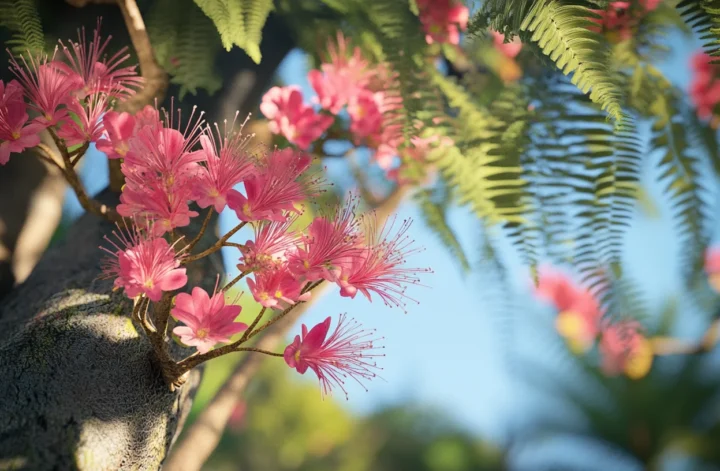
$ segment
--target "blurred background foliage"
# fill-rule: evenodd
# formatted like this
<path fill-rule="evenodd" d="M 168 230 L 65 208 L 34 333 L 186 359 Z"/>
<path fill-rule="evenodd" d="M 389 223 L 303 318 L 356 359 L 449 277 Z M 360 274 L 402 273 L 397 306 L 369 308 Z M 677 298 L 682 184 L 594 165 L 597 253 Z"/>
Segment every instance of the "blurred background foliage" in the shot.
<path fill-rule="evenodd" d="M 455 425 L 446 417 L 419 404 L 381 408 L 368 416 L 358 416 L 345 409 L 336 396 L 321 401 L 315 381 L 296 381 L 286 367 L 278 362 L 265 362 L 260 373 L 254 380 L 232 418 L 218 448 L 204 469 L 221 471 L 248 470 L 358 471 L 365 470 L 390 471 L 460 471 L 505 469 L 503 452 L 495 445 L 488 443 Z M 193 415 L 203 408 L 218 380 L 229 372 L 234 361 L 231 357 L 209 364 L 207 377 L 194 405 Z"/>

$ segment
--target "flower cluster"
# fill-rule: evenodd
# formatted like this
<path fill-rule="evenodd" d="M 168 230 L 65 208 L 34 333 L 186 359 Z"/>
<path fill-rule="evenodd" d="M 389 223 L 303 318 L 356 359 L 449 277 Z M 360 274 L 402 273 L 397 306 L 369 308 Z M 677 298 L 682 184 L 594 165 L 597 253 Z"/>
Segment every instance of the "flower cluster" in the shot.
<path fill-rule="evenodd" d="M 215 132 L 216 137 L 198 121 L 179 130 L 166 118 L 138 127 L 134 122 L 132 134 L 119 137 L 127 151 L 121 165 L 127 182 L 117 211 L 134 222 L 129 235 L 118 234 L 116 243 L 107 251 L 112 255 L 105 271 L 129 298 L 160 301 L 164 294 L 183 288 L 188 282 L 184 266 L 199 256 L 188 253 L 188 246 L 167 242 L 165 237 L 175 238 L 175 229 L 187 226 L 199 213 L 188 208 L 194 202 L 209 213 L 230 207 L 241 222 L 234 231 L 249 223 L 254 237 L 243 244 L 231 243 L 223 244 L 237 250 L 240 278 L 246 277 L 251 296 L 262 306 L 261 317 L 266 309 L 281 317 L 296 304 L 309 299 L 313 288 L 323 282 L 336 283 L 342 296 L 354 297 L 359 291 L 371 300 L 374 294 L 388 305 L 404 308 L 409 299 L 405 294 L 405 286 L 420 283 L 416 275 L 428 270 L 404 267 L 406 256 L 417 251 L 406 234 L 410 224 L 406 220 L 396 231 L 391 222 L 378 231 L 373 216 L 357 217 L 354 197 L 328 214 L 316 217 L 305 227 L 297 227 L 303 200 L 322 191 L 323 182 L 311 173 L 309 155 L 288 148 L 257 155 L 247 152 L 246 140 L 233 131 Z M 225 304 L 222 292 L 211 294 L 195 286 L 191 294 L 177 294 L 171 315 L 185 324 L 172 330 L 183 344 L 196 347 L 199 353 L 206 353 L 218 343 L 231 343 L 231 336 L 249 329 L 247 324 L 235 321 L 241 311 L 241 305 Z M 330 364 L 323 366 L 323 356 L 313 357 L 313 369 L 328 393 L 327 369 L 363 377 L 355 367 L 364 344 L 353 344 L 354 335 L 342 330 L 333 337 L 333 343 L 351 342 L 353 349 L 335 349 Z M 108 136 L 108 149 L 117 149 L 120 144 Z M 121 114 L 110 117 L 131 123 L 132 117 Z M 330 383 L 339 384 L 339 376 L 335 375 Z"/>
<path fill-rule="evenodd" d="M 7 164 L 11 153 L 17 153 L 40 144 L 40 131 L 48 129 L 68 146 L 76 146 L 98 140 L 105 132 L 101 117 L 115 101 L 121 101 L 131 96 L 143 80 L 135 73 L 135 66 L 123 65 L 129 57 L 125 48 L 107 58 L 108 39 L 102 40 L 99 35 L 99 22 L 91 41 L 87 42 L 84 30 L 79 33 L 78 42 L 60 43 L 60 53 L 56 50 L 52 56 L 11 58 L 10 69 L 17 79 L 5 84 L 0 80 L 0 165 Z M 31 120 L 29 112 L 35 115 Z"/>
<path fill-rule="evenodd" d="M 349 118 L 348 137 L 356 146 L 365 146 L 373 151 L 373 159 L 385 172 L 389 179 L 400 180 L 400 167 L 406 162 L 422 162 L 432 149 L 447 141 L 436 138 L 421 138 L 417 135 L 408 148 L 401 149 L 404 139 L 398 115 L 403 105 L 398 89 L 397 79 L 386 64 L 371 64 L 356 46 L 351 53 L 349 43 L 339 32 L 336 44 L 330 44 L 328 61 L 308 73 L 308 80 L 316 94 L 311 101 L 321 109 L 317 112 L 312 106 L 304 101 L 301 90 L 297 86 L 274 87 L 267 92 L 263 98 L 260 110 L 270 123 L 270 129 L 273 133 L 281 135 L 301 150 L 307 150 L 327 132 L 339 116 L 346 112 Z M 345 136 L 333 135 L 333 139 Z"/>
<path fill-rule="evenodd" d="M 540 274 L 535 293 L 537 297 L 553 304 L 558 311 L 556 319 L 556 329 L 566 339 L 571 350 L 577 353 L 585 352 L 592 348 L 599 335 L 599 349 L 602 359 L 602 369 L 608 375 L 613 376 L 624 372 L 628 377 L 635 379 L 645 376 L 651 368 L 653 357 L 653 350 L 650 342 L 641 332 L 640 324 L 631 320 L 623 320 L 612 322 L 602 317 L 604 313 L 597 299 L 587 290 L 574 284 L 572 280 L 560 272 L 544 270 Z"/>
<path fill-rule="evenodd" d="M 469 17 L 469 10 L 461 1 L 451 0 L 417 0 L 420 21 L 426 34 L 425 39 L 428 44 L 438 43 L 459 44 L 460 38 L 460 32 L 467 29 Z"/>
<path fill-rule="evenodd" d="M 611 41 L 616 42 L 624 41 L 630 39 L 640 20 L 649 12 L 654 11 L 658 6 L 661 0 L 640 0 L 636 2 L 621 1 L 610 2 L 605 10 L 591 10 L 600 18 L 591 18 L 591 21 L 597 23 L 596 31 L 606 35 Z"/>
<path fill-rule="evenodd" d="M 720 100 L 720 67 L 711 63 L 713 59 L 711 56 L 703 52 L 699 52 L 694 54 L 691 60 L 691 66 L 693 74 L 689 92 L 696 109 L 698 116 L 703 119 L 708 119 L 716 116 L 716 107 Z M 716 118 L 713 118 L 713 125 L 716 125 Z"/>
<path fill-rule="evenodd" d="M 128 55 L 124 51 L 108 56 L 107 43 L 96 30 L 89 43 L 82 32 L 77 43 L 62 44 L 62 61 L 54 56 L 12 60 L 12 70 L 19 79 L 0 84 L 0 163 L 6 163 L 10 154 L 39 145 L 39 132 L 47 128 L 62 156 L 62 161 L 48 149 L 38 147 L 44 157 L 61 167 L 68 180 L 78 181 L 73 168 L 91 144 L 119 163 L 125 182 L 117 209 L 98 207 L 99 216 L 111 211 L 120 228 L 108 242 L 103 274 L 134 303 L 132 318 L 142 325 L 160 360 L 166 382 L 177 387 L 185 371 L 215 356 L 236 351 L 252 351 L 279 356 L 284 355 L 242 346 L 246 341 L 289 313 L 295 305 L 310 298 L 313 289 L 322 283 L 334 283 L 342 296 L 354 298 L 358 292 L 402 309 L 410 299 L 404 292 L 408 284 L 419 284 L 418 274 L 429 270 L 405 267 L 406 257 L 417 251 L 408 236 L 408 220 L 396 227 L 392 221 L 378 229 L 373 215 L 358 216 L 355 198 L 312 219 L 304 228 L 299 222 L 305 202 L 325 191 L 324 182 L 313 169 L 311 157 L 303 151 L 333 123 L 333 116 L 319 114 L 304 103 L 297 88 L 271 89 L 261 105 L 275 132 L 281 133 L 301 149 L 249 149 L 243 121 L 211 126 L 193 109 L 189 116 L 148 106 L 135 113 L 113 111 L 112 105 L 131 96 L 140 82 L 133 68 L 122 66 Z M 314 81 L 322 107 L 335 114 L 346 107 L 353 118 L 352 128 L 357 138 L 383 145 L 392 145 L 383 115 L 391 102 L 357 50 L 352 58 L 346 58 L 343 41 Z M 343 378 L 370 379 L 375 365 L 368 362 L 376 347 L 357 324 L 348 324 L 343 314 L 328 337 L 330 318 L 295 340 L 284 353 L 289 366 L 303 374 L 309 367 L 318 377 L 325 395 L 333 385 L 343 388 Z M 186 266 L 227 246 L 236 251 L 239 276 L 211 293 L 192 285 Z M 214 214 L 228 209 L 234 212 L 240 223 L 207 249 L 194 251 Z M 243 308 L 237 300 L 227 303 L 226 291 L 246 276 L 250 294 L 262 307 L 253 322 L 239 322 Z M 178 341 L 198 352 L 176 363 L 165 345 L 169 324 Z M 255 236 L 243 243 L 230 242 L 230 238 L 247 224 Z M 187 228 L 203 212 L 196 236 L 187 241 Z M 260 324 L 267 311 L 274 317 Z"/>

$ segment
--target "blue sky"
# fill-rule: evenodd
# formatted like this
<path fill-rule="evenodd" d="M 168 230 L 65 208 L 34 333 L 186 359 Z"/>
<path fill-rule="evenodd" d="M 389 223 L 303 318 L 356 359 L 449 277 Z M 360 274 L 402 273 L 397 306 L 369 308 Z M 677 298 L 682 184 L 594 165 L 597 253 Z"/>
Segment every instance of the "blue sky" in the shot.
<path fill-rule="evenodd" d="M 415 220 L 411 235 L 427 250 L 414 256 L 411 261 L 414 266 L 431 267 L 434 273 L 422 277 L 426 288 L 414 286 L 408 292 L 419 304 L 409 306 L 407 315 L 397 309 L 390 309 L 378 301 L 371 303 L 359 297 L 354 300 L 342 298 L 333 290 L 316 302 L 302 321 L 308 324 L 319 322 L 327 316 L 345 312 L 385 336 L 386 356 L 381 361 L 383 379 L 369 383 L 369 392 L 350 384 L 348 408 L 365 413 L 385 404 L 418 402 L 447 411 L 458 423 L 489 438 L 502 439 L 508 425 L 522 419 L 531 406 L 526 391 L 517 380 L 507 353 L 513 351 L 535 355 L 545 355 L 543 338 L 555 339 L 552 329 L 552 309 L 535 304 L 528 296 L 494 291 L 492 280 L 480 273 L 464 276 L 433 233 L 424 226 L 416 206 L 406 200 L 399 209 L 399 218 L 409 217 Z M 656 217 L 641 216 L 627 235 L 628 272 L 642 282 L 647 296 L 657 305 L 678 287 L 677 243 L 668 208 L 660 205 Z M 674 47 L 661 68 L 669 78 L 686 89 L 689 78 L 689 53 L 697 46 L 676 35 L 668 41 Z M 451 210 L 450 221 L 473 259 L 478 252 L 478 223 L 464 207 Z M 305 79 L 305 62 L 302 54 L 293 51 L 281 66 L 280 75 L 283 83 L 300 85 L 308 98 L 312 92 Z M 83 169 L 83 177 L 91 193 L 106 186 L 104 156 L 93 151 Z M 509 247 L 503 253 L 511 262 L 511 277 L 518 293 L 528 293 L 530 285 L 525 272 Z M 497 311 L 498 300 L 512 297 L 516 308 L 513 315 Z M 78 214 L 79 208 L 73 194 L 68 193 L 66 208 L 69 215 Z M 227 211 L 221 216 L 221 229 L 227 230 L 235 224 L 235 217 Z M 683 330 L 686 335 L 694 335 L 701 327 L 699 322 L 689 322 Z M 226 263 L 231 277 L 236 271 L 230 252 L 226 254 Z M 651 185 L 648 190 L 655 196 L 661 194 L 658 185 Z M 339 171 L 330 165 L 330 173 Z M 299 376 L 298 380 L 315 380 Z"/>

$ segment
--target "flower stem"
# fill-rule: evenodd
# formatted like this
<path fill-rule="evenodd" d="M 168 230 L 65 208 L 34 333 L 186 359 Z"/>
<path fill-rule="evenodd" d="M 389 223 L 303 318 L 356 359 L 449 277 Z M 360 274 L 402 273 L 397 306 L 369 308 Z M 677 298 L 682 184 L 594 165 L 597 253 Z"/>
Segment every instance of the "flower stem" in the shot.
<path fill-rule="evenodd" d="M 194 239 L 183 249 L 189 253 L 201 239 L 205 232 L 208 226 L 212 216 L 214 208 L 211 206 L 208 211 L 200 229 L 198 233 Z"/>
<path fill-rule="evenodd" d="M 89 142 L 85 142 L 82 146 L 70 154 L 71 160 L 71 167 L 74 168 L 79 161 L 85 154 L 89 147 Z"/>
<path fill-rule="evenodd" d="M 242 222 L 236 226 L 230 231 L 221 238 L 212 246 L 204 251 L 194 255 L 190 255 L 184 258 L 181 263 L 184 265 L 200 259 L 205 257 L 221 249 L 228 239 L 237 232 L 248 223 L 246 222 Z"/>
<path fill-rule="evenodd" d="M 209 351 L 203 354 L 190 356 L 177 363 L 183 372 L 187 371 L 209 360 L 237 350 L 239 346 L 252 337 L 250 333 L 262 318 L 267 308 L 263 307 L 253 322 L 248 328 L 240 339 L 230 344 Z"/>
<path fill-rule="evenodd" d="M 244 271 L 239 274 L 224 287 L 222 289 L 223 292 L 226 292 L 233 286 L 248 274 L 252 271 L 250 270 L 246 271 Z"/>
<path fill-rule="evenodd" d="M 249 328 L 247 332 L 246 330 L 248 340 L 283 318 L 294 309 L 298 306 L 304 303 L 304 301 L 300 301 L 291 305 L 283 311 L 277 316 L 271 319 L 259 328 L 251 332 Z M 319 280 L 316 282 L 308 285 L 303 292 L 308 292 L 320 285 L 324 280 Z"/>
<path fill-rule="evenodd" d="M 260 353 L 271 356 L 279 357 L 283 357 L 285 355 L 282 353 L 277 353 L 257 348 L 245 347 L 241 348 L 236 349 L 236 351 L 243 351 Z"/>
<path fill-rule="evenodd" d="M 74 191 L 82 207 L 88 212 L 104 218 L 112 222 L 121 222 L 122 218 L 114 209 L 91 198 L 87 194 L 73 167 L 70 155 L 64 143 L 57 135 L 52 128 L 48 128 L 48 131 L 60 152 L 64 163 L 63 174 L 68 183 Z"/>

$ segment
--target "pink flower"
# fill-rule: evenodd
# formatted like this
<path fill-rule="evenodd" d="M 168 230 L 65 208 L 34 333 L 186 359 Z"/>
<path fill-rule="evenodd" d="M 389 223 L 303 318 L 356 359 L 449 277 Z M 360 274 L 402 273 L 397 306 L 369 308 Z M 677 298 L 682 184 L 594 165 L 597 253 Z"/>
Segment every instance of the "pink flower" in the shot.
<path fill-rule="evenodd" d="M 459 44 L 459 33 L 467 28 L 469 17 L 469 9 L 460 2 L 453 0 L 417 0 L 417 4 L 419 11 L 419 18 L 426 33 L 425 39 L 428 44 L 439 43 Z"/>
<path fill-rule="evenodd" d="M 138 217 L 154 223 L 152 228 L 154 235 L 160 235 L 175 228 L 187 226 L 191 217 L 196 217 L 197 213 L 189 209 L 188 202 L 192 200 L 193 182 L 201 169 L 199 163 L 207 157 L 204 151 L 191 151 L 192 147 L 198 142 L 201 130 L 202 121 L 200 117 L 195 121 L 192 115 L 182 132 L 173 128 L 172 113 L 166 114 L 164 121 L 158 121 L 151 111 L 146 110 L 135 119 L 143 126 L 128 141 L 128 149 L 121 167 L 126 180 L 118 211 L 121 215 Z"/>
<path fill-rule="evenodd" d="M 253 224 L 254 240 L 248 240 L 240 250 L 242 254 L 241 262 L 237 266 L 239 270 L 260 272 L 275 269 L 287 261 L 287 253 L 296 247 L 299 235 L 295 232 L 289 230 L 290 226 L 295 223 L 297 218 L 289 218 L 284 221 L 263 222 Z"/>
<path fill-rule="evenodd" d="M 514 58 L 518 55 L 522 48 L 522 44 L 519 38 L 515 37 L 512 42 L 506 43 L 505 40 L 505 35 L 496 31 L 490 31 L 493 37 L 494 43 L 494 47 L 501 53 L 505 56 L 509 58 Z"/>
<path fill-rule="evenodd" d="M 640 333 L 641 327 L 638 322 L 625 320 L 613 324 L 607 323 L 603 328 L 599 348 L 602 358 L 602 369 L 608 376 L 614 376 L 624 372 L 629 378 L 638 379 L 646 375 L 651 368 L 653 357 L 652 344 Z"/>
<path fill-rule="evenodd" d="M 591 348 L 599 332 L 603 312 L 596 298 L 587 290 L 577 286 L 564 274 L 543 269 L 540 274 L 535 294 L 541 299 L 551 302 L 559 312 L 556 319 L 556 329 L 568 342 L 572 350 L 579 353 L 586 351 Z"/>
<path fill-rule="evenodd" d="M 102 116 L 107 110 L 109 106 L 107 94 L 92 94 L 81 103 L 79 99 L 74 99 L 67 107 L 76 117 L 77 120 L 67 119 L 59 129 L 57 133 L 59 137 L 63 138 L 68 146 L 72 146 L 84 143 L 97 141 L 103 134 L 104 130 Z"/>
<path fill-rule="evenodd" d="M 273 87 L 264 95 L 260 107 L 261 112 L 269 119 L 269 128 L 272 133 L 282 135 L 290 142 L 296 145 L 303 150 L 308 149 L 311 143 L 316 140 L 332 125 L 334 118 L 330 116 L 317 114 L 311 107 L 303 103 L 303 98 L 299 87 L 295 86 L 287 87 Z"/>
<path fill-rule="evenodd" d="M 353 320 L 346 322 L 346 316 L 342 313 L 334 331 L 328 337 L 331 321 L 330 317 L 313 327 L 309 332 L 306 326 L 302 324 L 302 336 L 296 335 L 294 341 L 285 348 L 284 358 L 288 366 L 295 369 L 299 374 L 304 374 L 309 368 L 315 373 L 319 380 L 323 396 L 331 394 L 333 387 L 339 387 L 347 395 L 345 387 L 345 378 L 350 377 L 364 387 L 362 380 L 370 380 L 376 376 L 375 372 L 378 368 L 372 358 L 384 355 L 371 353 L 378 348 L 374 343 L 377 339 L 373 337 L 375 332 L 362 330 L 360 325 Z"/>
<path fill-rule="evenodd" d="M 301 294 L 303 283 L 297 281 L 285 268 L 281 267 L 275 270 L 267 270 L 254 275 L 254 279 L 248 279 L 247 284 L 255 300 L 263 306 L 268 308 L 279 309 L 284 309 L 282 302 L 292 305 L 299 301 L 305 301 L 309 299 L 311 294 L 310 292 Z"/>
<path fill-rule="evenodd" d="M 710 285 L 716 292 L 720 292 L 720 247 L 714 247 L 707 250 L 705 257 L 705 271 L 708 276 L 708 280 Z"/>
<path fill-rule="evenodd" d="M 197 175 L 194 188 L 194 195 L 199 206 L 203 208 L 213 205 L 218 214 L 224 209 L 227 203 L 228 192 L 254 172 L 254 166 L 244 149 L 248 139 L 239 132 L 226 132 L 224 137 L 220 136 L 219 129 L 217 142 L 211 134 L 201 136 L 200 142 L 206 154 L 206 166 L 201 166 Z"/>
<path fill-rule="evenodd" d="M 198 212 L 190 210 L 187 202 L 189 198 L 189 188 L 180 187 L 176 192 L 170 193 L 156 184 L 150 183 L 144 191 L 138 191 L 126 185 L 120 197 L 120 203 L 117 207 L 118 212 L 121 216 L 144 220 L 151 225 L 150 231 L 154 236 L 158 237 L 176 228 L 188 226 L 192 217 L 198 216 Z"/>
<path fill-rule="evenodd" d="M 65 57 L 69 64 L 57 63 L 57 67 L 64 73 L 72 84 L 74 89 L 79 91 L 80 98 L 92 93 L 106 93 L 118 98 L 123 99 L 133 95 L 143 81 L 137 74 L 134 66 L 121 66 L 130 56 L 127 52 L 127 47 L 123 47 L 116 53 L 108 58 L 106 56 L 106 49 L 110 40 L 110 36 L 103 41 L 100 36 L 100 20 L 94 31 L 92 40 L 88 45 L 84 28 L 78 31 L 78 42 L 69 41 L 69 47 L 61 42 Z"/>
<path fill-rule="evenodd" d="M 383 122 L 383 115 L 381 109 L 384 96 L 383 92 L 372 92 L 364 90 L 350 98 L 348 106 L 348 113 L 351 119 L 350 130 L 353 135 L 356 144 L 359 144 L 363 139 L 368 138 L 373 141 L 380 141 Z"/>
<path fill-rule="evenodd" d="M 23 98 L 23 90 L 19 83 L 14 80 L 6 84 L 0 81 L 0 165 L 4 165 L 9 161 L 10 153 L 21 153 L 24 149 L 36 146 L 41 141 L 38 134 L 44 127 L 38 123 L 26 124 L 29 118 Z"/>
<path fill-rule="evenodd" d="M 140 186 L 144 186 L 147 178 L 161 178 L 170 186 L 174 185 L 176 179 L 194 176 L 198 169 L 197 163 L 204 160 L 206 156 L 205 151 L 192 151 L 193 146 L 198 142 L 202 133 L 202 126 L 204 122 L 200 115 L 196 120 L 192 113 L 184 130 L 174 129 L 172 111 L 165 115 L 164 121 L 155 121 L 148 116 L 144 116 L 143 120 L 151 122 L 138 129 L 134 138 L 129 140 L 129 148 L 125 157 L 126 167 L 141 176 Z M 133 172 L 129 172 L 124 175 L 132 179 Z"/>
<path fill-rule="evenodd" d="M 303 237 L 302 242 L 295 252 L 289 254 L 289 269 L 297 277 L 303 277 L 310 281 L 315 281 L 323 278 L 333 283 L 343 268 L 351 263 L 352 258 L 361 255 L 362 249 L 359 245 L 360 237 L 358 231 L 358 223 L 354 213 L 355 208 L 353 200 L 348 204 L 337 209 L 336 213 L 332 218 L 318 217 L 314 219 L 307 229 L 307 235 Z"/>
<path fill-rule="evenodd" d="M 109 159 L 115 159 L 124 158 L 129 150 L 129 142 L 142 127 L 155 125 L 159 120 L 156 110 L 148 105 L 143 110 L 139 111 L 136 115 L 126 112 L 107 111 L 102 118 L 103 122 L 103 126 L 107 134 L 107 138 L 97 139 L 96 146 L 99 151 L 105 153 Z"/>
<path fill-rule="evenodd" d="M 180 268 L 180 263 L 172 246 L 163 238 L 148 238 L 140 234 L 135 230 L 130 230 L 127 236 L 121 232 L 113 232 L 119 242 L 119 245 L 106 238 L 115 250 L 111 250 L 104 247 L 100 247 L 111 255 L 111 259 L 107 262 L 104 270 L 107 276 L 115 277 L 114 286 L 118 288 L 123 288 L 127 297 L 131 299 L 143 294 L 147 296 L 151 301 L 160 301 L 163 292 L 172 291 L 183 287 L 187 283 L 186 268 Z"/>
<path fill-rule="evenodd" d="M 22 58 L 23 67 L 18 63 L 15 58 L 11 56 L 11 70 L 22 84 L 29 100 L 30 106 L 39 112 L 40 116 L 35 120 L 45 126 L 54 126 L 61 120 L 67 118 L 67 111 L 62 106 L 70 102 L 72 98 L 71 93 L 74 89 L 72 81 L 68 80 L 66 76 L 59 71 L 54 60 L 54 56 L 49 60 L 47 56 L 43 56 L 36 60 L 31 56 L 28 63 L 23 55 Z"/>
<path fill-rule="evenodd" d="M 690 87 L 690 96 L 696 108 L 698 116 L 704 119 L 711 117 L 714 114 L 716 105 L 720 102 L 720 90 L 719 69 L 717 65 L 710 64 L 713 58 L 704 52 L 699 52 L 692 56 L 691 66 L 693 70 L 693 78 Z"/>
<path fill-rule="evenodd" d="M 609 4 L 605 10 L 590 10 L 601 17 L 599 19 L 591 18 L 592 21 L 598 24 L 596 31 L 602 33 L 613 33 L 621 40 L 626 40 L 632 37 L 632 29 L 634 25 L 634 20 L 629 11 L 630 3 L 623 1 L 616 1 Z"/>
<path fill-rule="evenodd" d="M 236 212 L 238 218 L 243 221 L 257 221 L 261 220 L 284 221 L 287 217 L 283 212 L 298 213 L 297 205 L 308 196 L 316 195 L 321 181 L 304 175 L 311 162 L 311 158 L 308 154 L 294 152 L 292 149 L 274 150 L 256 169 L 254 173 L 244 180 L 245 196 L 233 188 L 227 191 L 227 205 Z"/>
<path fill-rule="evenodd" d="M 318 102 L 321 107 L 336 115 L 340 112 L 343 107 L 349 103 L 350 99 L 362 91 L 369 82 L 371 74 L 368 62 L 363 58 L 359 47 L 354 48 L 352 56 L 348 57 L 347 51 L 349 46 L 342 33 L 338 31 L 337 38 L 337 49 L 333 43 L 328 46 L 330 61 L 321 65 L 321 70 L 311 70 L 308 74 L 308 79 L 316 93 Z"/>
<path fill-rule="evenodd" d="M 228 420 L 228 424 L 232 430 L 237 431 L 242 430 L 245 424 L 247 412 L 247 402 L 240 400 L 235 406 Z"/>
<path fill-rule="evenodd" d="M 408 284 L 419 284 L 417 274 L 423 272 L 429 272 L 429 269 L 403 267 L 406 261 L 407 256 L 421 250 L 412 246 L 413 242 L 406 234 L 412 222 L 405 220 L 394 235 L 389 234 L 393 231 L 394 222 L 387 224 L 378 232 L 376 219 L 372 217 L 367 227 L 369 242 L 359 255 L 348 258 L 348 263 L 341 265 L 340 273 L 336 281 L 340 288 L 340 296 L 354 298 L 359 290 L 371 302 L 371 291 L 376 294 L 389 306 L 405 307 L 404 299 L 409 299 L 405 293 Z"/>
<path fill-rule="evenodd" d="M 171 312 L 173 317 L 186 325 L 173 328 L 173 333 L 178 336 L 184 345 L 196 347 L 199 353 L 205 353 L 218 343 L 229 343 L 232 336 L 247 329 L 246 324 L 235 321 L 242 309 L 239 305 L 225 305 L 224 292 L 214 292 L 211 298 L 203 288 L 194 287 L 191 295 L 182 292 L 175 297 L 175 305 Z"/>
<path fill-rule="evenodd" d="M 635 5 L 630 2 L 624 1 L 617 1 L 609 3 L 605 10 L 590 10 L 595 14 L 600 16 L 600 18 L 591 18 L 592 21 L 598 24 L 596 31 L 607 34 L 611 40 L 626 40 L 632 37 L 634 29 L 636 30 L 639 22 L 647 13 L 656 9 L 659 4 L 659 0 L 641 0 Z"/>

